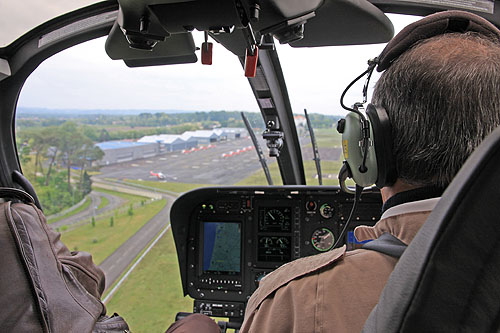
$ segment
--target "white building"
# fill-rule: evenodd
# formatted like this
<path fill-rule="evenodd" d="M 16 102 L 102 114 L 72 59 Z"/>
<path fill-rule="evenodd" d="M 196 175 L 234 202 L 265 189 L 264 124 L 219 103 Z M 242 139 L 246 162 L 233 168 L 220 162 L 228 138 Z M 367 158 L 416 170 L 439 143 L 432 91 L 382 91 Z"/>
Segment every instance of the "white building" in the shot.
<path fill-rule="evenodd" d="M 165 134 L 158 135 L 146 136 L 138 140 L 138 142 L 142 142 L 157 143 L 161 146 L 161 150 L 164 152 L 168 152 L 179 151 L 185 149 L 189 149 L 197 146 L 198 142 L 194 139 L 184 138 L 181 135 Z"/>

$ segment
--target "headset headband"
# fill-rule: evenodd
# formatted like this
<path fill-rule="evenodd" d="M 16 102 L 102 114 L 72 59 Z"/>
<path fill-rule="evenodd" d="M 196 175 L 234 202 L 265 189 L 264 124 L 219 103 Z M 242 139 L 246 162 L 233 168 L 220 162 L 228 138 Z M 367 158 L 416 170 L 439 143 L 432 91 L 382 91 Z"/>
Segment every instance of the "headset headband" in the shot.
<path fill-rule="evenodd" d="M 381 72 L 387 69 L 398 57 L 409 49 L 414 44 L 419 41 L 443 34 L 457 32 L 461 33 L 470 32 L 475 32 L 486 36 L 490 38 L 495 42 L 500 43 L 500 30 L 487 20 L 477 15 L 468 12 L 452 10 L 453 11 L 446 11 L 430 15 L 409 25 L 402 30 L 389 42 L 380 55 L 378 61 L 377 71 Z"/>

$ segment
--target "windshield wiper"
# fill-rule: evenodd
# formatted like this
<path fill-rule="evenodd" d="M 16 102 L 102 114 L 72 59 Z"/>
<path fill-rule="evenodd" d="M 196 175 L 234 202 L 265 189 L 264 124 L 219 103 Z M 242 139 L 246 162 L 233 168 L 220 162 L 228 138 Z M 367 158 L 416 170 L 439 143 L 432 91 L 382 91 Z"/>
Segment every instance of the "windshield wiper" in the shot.
<path fill-rule="evenodd" d="M 244 113 L 245 112 L 241 112 L 241 115 L 247 129 L 252 140 L 253 144 L 255 148 L 260 162 L 264 171 L 268 184 L 269 185 L 273 185 L 273 183 L 267 163 L 260 145 L 258 142 L 254 132 L 247 118 Z"/>
<path fill-rule="evenodd" d="M 316 142 L 312 125 L 306 109 L 304 109 L 305 116 L 306 118 L 309 131 L 313 150 L 313 159 L 315 162 L 318 177 L 319 185 L 322 185 L 322 175 L 320 163 L 320 157 L 318 147 Z"/>

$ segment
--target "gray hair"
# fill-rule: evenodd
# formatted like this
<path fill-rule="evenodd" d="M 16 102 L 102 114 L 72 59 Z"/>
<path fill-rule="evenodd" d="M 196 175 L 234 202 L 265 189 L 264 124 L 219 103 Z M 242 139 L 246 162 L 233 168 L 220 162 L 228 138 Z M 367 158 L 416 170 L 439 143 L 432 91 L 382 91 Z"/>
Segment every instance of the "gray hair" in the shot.
<path fill-rule="evenodd" d="M 477 147 L 484 137 L 500 124 L 500 45 L 482 36 L 472 33 L 451 33 L 434 37 L 420 42 L 402 55 L 384 72 L 375 87 L 372 103 L 383 107 L 387 110 L 392 126 L 393 148 L 398 177 L 409 184 L 424 186 L 432 185 L 443 187 L 448 185 L 471 153 Z"/>

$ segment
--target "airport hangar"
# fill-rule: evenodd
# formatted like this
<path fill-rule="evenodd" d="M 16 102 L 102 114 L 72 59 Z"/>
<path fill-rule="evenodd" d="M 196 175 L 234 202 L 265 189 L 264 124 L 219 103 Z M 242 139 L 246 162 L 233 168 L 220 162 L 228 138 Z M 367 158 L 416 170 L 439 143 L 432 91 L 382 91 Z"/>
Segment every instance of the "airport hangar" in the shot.
<path fill-rule="evenodd" d="M 165 153 L 192 149 L 200 144 L 210 144 L 228 140 L 233 140 L 248 136 L 248 132 L 242 128 L 218 128 L 213 130 L 186 131 L 181 135 L 164 134 L 158 135 L 145 136 L 137 141 L 126 140 L 101 142 L 96 144 L 104 153 L 103 158 L 99 161 L 99 165 L 107 165 L 151 157 Z"/>

